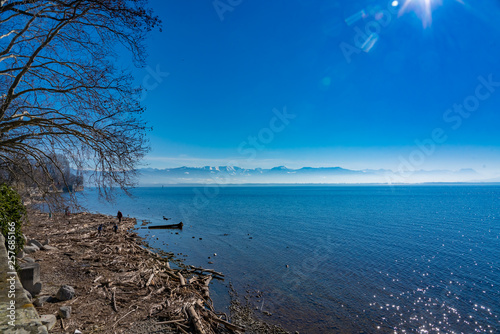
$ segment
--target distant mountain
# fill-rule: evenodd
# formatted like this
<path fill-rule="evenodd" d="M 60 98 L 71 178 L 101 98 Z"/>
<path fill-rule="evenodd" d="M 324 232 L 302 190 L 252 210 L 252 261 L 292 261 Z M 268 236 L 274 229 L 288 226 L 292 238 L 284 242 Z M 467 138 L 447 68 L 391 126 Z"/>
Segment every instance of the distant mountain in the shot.
<path fill-rule="evenodd" d="M 248 169 L 233 166 L 203 167 L 185 167 L 160 169 L 149 168 L 139 169 L 139 184 L 143 186 L 153 186 L 179 184 L 298 184 L 312 183 L 317 184 L 364 184 L 371 183 L 396 184 L 436 182 L 479 182 L 484 178 L 473 169 L 462 169 L 457 171 L 441 170 L 421 170 L 410 173 L 399 173 L 385 169 L 374 170 L 370 169 L 362 170 L 352 170 L 339 167 L 305 167 L 298 169 L 290 169 L 284 166 L 280 166 L 269 169 L 256 168 Z"/>

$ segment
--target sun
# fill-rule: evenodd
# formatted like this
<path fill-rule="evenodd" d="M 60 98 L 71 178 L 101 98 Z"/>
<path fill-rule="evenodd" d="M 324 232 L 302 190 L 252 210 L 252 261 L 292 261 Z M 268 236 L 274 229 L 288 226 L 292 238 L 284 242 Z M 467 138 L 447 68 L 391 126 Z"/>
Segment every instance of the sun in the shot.
<path fill-rule="evenodd" d="M 408 12 L 415 12 L 422 21 L 424 28 L 430 26 L 432 23 L 432 10 L 437 6 L 442 4 L 442 0 L 406 0 L 402 6 L 399 12 L 400 16 Z"/>

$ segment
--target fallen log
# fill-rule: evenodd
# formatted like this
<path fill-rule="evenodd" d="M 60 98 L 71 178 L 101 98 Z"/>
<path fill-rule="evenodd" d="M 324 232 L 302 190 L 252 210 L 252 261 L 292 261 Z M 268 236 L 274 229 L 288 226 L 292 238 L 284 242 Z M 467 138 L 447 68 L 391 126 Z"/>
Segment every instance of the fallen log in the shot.
<path fill-rule="evenodd" d="M 148 229 L 182 229 L 183 227 L 183 223 L 181 222 L 177 224 L 159 225 L 148 226 Z"/>
<path fill-rule="evenodd" d="M 194 306 L 190 305 L 187 309 L 188 314 L 192 322 L 195 329 L 196 333 L 201 334 L 205 334 L 205 330 L 204 332 L 202 325 L 202 322 L 198 314 L 194 308 Z"/>

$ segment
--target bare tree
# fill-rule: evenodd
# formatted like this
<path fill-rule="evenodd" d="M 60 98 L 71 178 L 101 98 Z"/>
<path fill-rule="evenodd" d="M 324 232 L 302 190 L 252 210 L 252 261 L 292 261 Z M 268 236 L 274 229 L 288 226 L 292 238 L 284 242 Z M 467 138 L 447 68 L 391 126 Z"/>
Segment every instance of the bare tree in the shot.
<path fill-rule="evenodd" d="M 64 155 L 73 167 L 80 170 L 91 170 L 90 177 L 104 195 L 109 195 L 110 188 L 119 187 L 126 191 L 134 183 L 135 169 L 148 148 L 146 134 L 147 128 L 141 117 L 143 109 L 139 103 L 140 90 L 133 88 L 131 74 L 115 66 L 119 51 L 130 51 L 137 66 L 144 65 L 143 41 L 147 32 L 160 25 L 160 21 L 147 7 L 147 0 L 11 0 L 3 1 L 0 10 L 0 167 L 4 174 L 31 179 L 45 194 L 51 190 L 50 183 L 40 183 L 40 173 L 54 180 L 54 166 L 60 166 L 54 157 Z M 57 167 L 60 177 L 67 183 L 64 171 Z"/>

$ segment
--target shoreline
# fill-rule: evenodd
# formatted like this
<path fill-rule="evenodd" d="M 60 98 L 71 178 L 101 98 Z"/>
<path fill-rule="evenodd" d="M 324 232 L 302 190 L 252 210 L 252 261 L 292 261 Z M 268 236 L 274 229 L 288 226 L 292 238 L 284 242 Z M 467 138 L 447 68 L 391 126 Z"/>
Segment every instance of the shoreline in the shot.
<path fill-rule="evenodd" d="M 136 219 L 123 217 L 116 234 L 112 229 L 117 217 L 95 213 L 81 212 L 72 214 L 68 217 L 61 214 L 53 215 L 50 219 L 48 214 L 29 209 L 29 222 L 22 229 L 28 240 L 34 239 L 48 244 L 55 249 L 26 254 L 22 262 L 26 262 L 28 257 L 40 263 L 42 290 L 33 300 L 39 314 L 56 314 L 60 306 L 71 306 L 73 310 L 70 318 L 58 321 L 50 333 L 74 333 L 76 329 L 84 333 L 216 333 L 288 333 L 279 326 L 269 325 L 254 317 L 248 305 L 242 305 L 236 300 L 230 305 L 231 315 L 217 312 L 210 298 L 210 281 L 217 279 L 224 279 L 224 275 L 213 271 L 186 265 L 172 253 L 150 248 L 146 241 L 136 234 Z M 50 302 L 40 303 L 40 296 L 54 296 L 61 285 L 73 285 L 76 297 L 65 302 Z M 101 224 L 105 225 L 103 233 L 99 237 L 97 227 Z M 170 264 L 175 264 L 176 268 L 171 268 Z"/>

